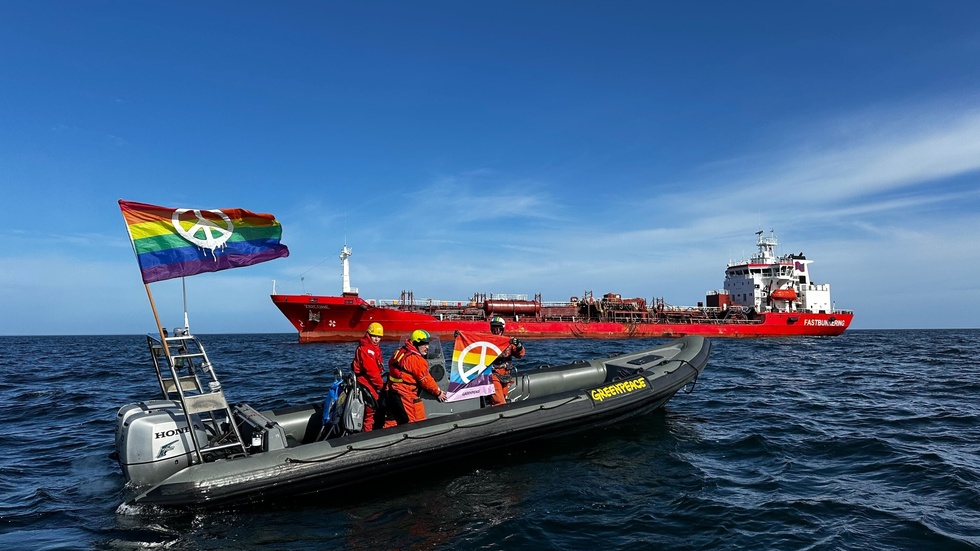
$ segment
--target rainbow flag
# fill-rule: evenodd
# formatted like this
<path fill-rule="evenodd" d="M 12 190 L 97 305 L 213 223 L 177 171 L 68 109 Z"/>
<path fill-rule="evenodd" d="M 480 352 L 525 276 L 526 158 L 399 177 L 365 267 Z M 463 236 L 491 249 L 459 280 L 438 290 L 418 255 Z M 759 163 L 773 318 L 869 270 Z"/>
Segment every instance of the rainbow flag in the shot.
<path fill-rule="evenodd" d="M 498 335 L 457 331 L 454 346 L 453 356 L 447 393 L 447 403 L 464 399 L 494 394 L 494 388 L 491 371 L 493 362 L 509 344 L 511 338 Z"/>
<path fill-rule="evenodd" d="M 197 209 L 175 209 L 128 201 L 119 199 L 119 203 L 145 283 L 251 265 L 288 256 L 288 248 L 280 243 L 282 227 L 272 214 L 258 214 L 242 209 L 205 210 Z"/>

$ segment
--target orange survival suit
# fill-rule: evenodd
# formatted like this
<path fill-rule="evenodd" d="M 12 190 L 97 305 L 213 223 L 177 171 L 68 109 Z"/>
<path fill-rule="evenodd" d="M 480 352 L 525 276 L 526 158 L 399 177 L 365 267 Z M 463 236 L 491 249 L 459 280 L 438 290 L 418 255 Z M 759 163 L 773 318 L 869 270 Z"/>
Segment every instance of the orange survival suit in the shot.
<path fill-rule="evenodd" d="M 389 362 L 387 406 L 388 412 L 399 425 L 426 419 L 425 409 L 420 395 L 423 390 L 435 396 L 439 396 L 442 391 L 429 373 L 428 361 L 422 356 L 411 340 L 406 340 L 405 344 L 394 353 Z"/>
<path fill-rule="evenodd" d="M 486 397 L 490 405 L 494 406 L 506 403 L 506 397 L 510 386 L 514 385 L 514 380 L 512 364 L 512 359 L 525 357 L 525 350 L 522 343 L 517 338 L 512 338 L 507 346 L 494 361 L 492 365 L 492 379 L 495 393 Z"/>
<path fill-rule="evenodd" d="M 358 383 L 374 400 L 374 404 L 378 403 L 384 383 L 382 377 L 384 362 L 381 349 L 371 339 L 366 333 L 359 341 L 351 367 L 352 372 L 356 375 Z M 372 406 L 369 399 L 365 406 L 363 432 L 371 431 L 378 422 L 378 408 Z"/>

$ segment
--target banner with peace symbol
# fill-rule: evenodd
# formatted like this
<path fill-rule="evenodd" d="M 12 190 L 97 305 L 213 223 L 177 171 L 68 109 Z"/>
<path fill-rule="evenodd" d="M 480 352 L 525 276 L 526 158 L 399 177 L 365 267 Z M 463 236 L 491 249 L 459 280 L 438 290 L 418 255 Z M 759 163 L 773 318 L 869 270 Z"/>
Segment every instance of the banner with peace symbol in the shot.
<path fill-rule="evenodd" d="M 282 227 L 272 214 L 258 214 L 242 209 L 228 209 L 212 210 L 163 207 L 141 203 L 119 200 L 119 204 L 127 226 L 143 279 L 146 283 L 251 265 L 288 256 L 288 248 L 280 243 Z"/>
<path fill-rule="evenodd" d="M 509 344 L 509 338 L 491 334 L 457 332 L 455 342 L 449 382 L 447 393 L 447 401 L 455 401 L 493 394 L 494 390 L 491 371 L 491 366 L 493 362 Z"/>

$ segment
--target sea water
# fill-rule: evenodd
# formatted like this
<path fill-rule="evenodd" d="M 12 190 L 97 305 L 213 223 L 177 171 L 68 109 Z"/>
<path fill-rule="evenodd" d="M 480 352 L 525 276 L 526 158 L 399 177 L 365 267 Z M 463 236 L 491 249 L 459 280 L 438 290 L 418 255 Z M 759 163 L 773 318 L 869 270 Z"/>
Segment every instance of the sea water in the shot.
<path fill-rule="evenodd" d="M 710 362 L 691 393 L 679 393 L 664 410 L 614 426 L 415 472 L 377 488 L 330 493 L 309 501 L 277 507 L 186 512 L 120 505 L 132 494 L 112 458 L 115 412 L 122 405 L 159 395 L 143 336 L 0 337 L 0 549 L 506 549 L 510 550 L 623 549 L 980 549 L 980 330 L 880 331 L 851 330 L 839 337 L 738 340 L 714 339 Z M 350 365 L 354 344 L 297 344 L 295 335 L 200 335 L 230 400 L 266 409 L 322 400 L 336 368 Z M 519 368 L 604 356 L 659 344 L 666 340 L 572 340 L 529 341 Z M 396 344 L 385 342 L 382 348 L 388 358 Z"/>

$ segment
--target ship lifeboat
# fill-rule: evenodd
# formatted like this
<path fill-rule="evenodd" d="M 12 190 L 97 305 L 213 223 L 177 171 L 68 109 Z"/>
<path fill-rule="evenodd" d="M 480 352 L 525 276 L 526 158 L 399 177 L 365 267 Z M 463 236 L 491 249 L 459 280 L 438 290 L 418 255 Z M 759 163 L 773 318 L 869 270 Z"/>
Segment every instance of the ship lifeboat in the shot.
<path fill-rule="evenodd" d="M 794 301 L 797 299 L 797 295 L 794 289 L 779 289 L 772 291 L 771 296 L 774 299 L 779 300 Z"/>

